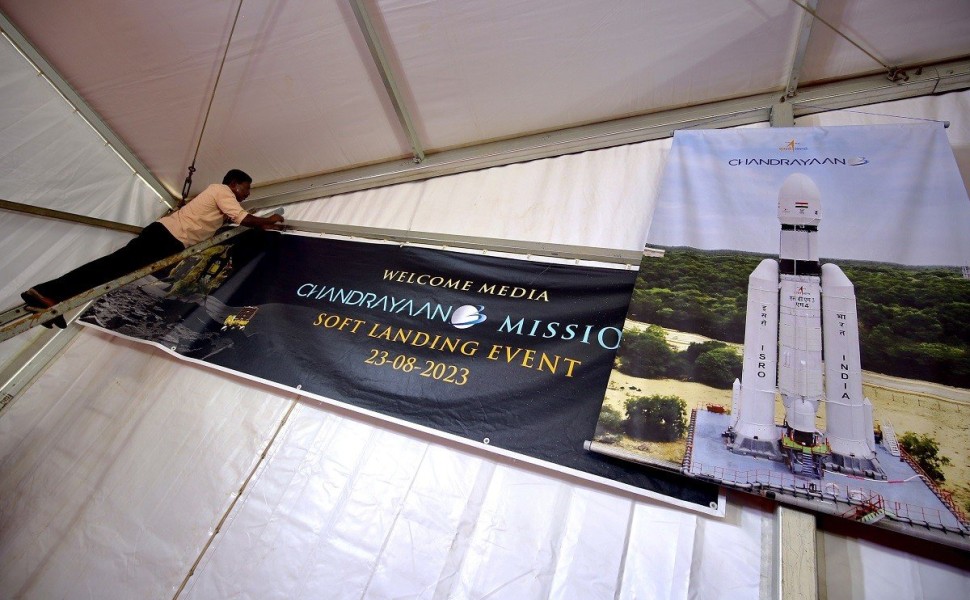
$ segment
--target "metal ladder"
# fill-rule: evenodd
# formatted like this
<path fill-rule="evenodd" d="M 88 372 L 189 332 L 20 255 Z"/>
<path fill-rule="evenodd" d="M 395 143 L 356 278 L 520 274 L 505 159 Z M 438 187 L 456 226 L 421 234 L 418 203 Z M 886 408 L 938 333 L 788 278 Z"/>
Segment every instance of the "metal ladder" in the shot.
<path fill-rule="evenodd" d="M 164 268 L 230 239 L 250 229 L 246 227 L 235 227 L 193 246 L 179 253 L 150 264 L 136 271 L 101 285 L 84 293 L 64 301 L 42 312 L 33 312 L 26 310 L 26 305 L 21 305 L 11 308 L 0 313 L 0 343 L 32 328 L 84 305 L 91 301 L 160 269 Z"/>
<path fill-rule="evenodd" d="M 882 419 L 882 430 L 883 436 L 882 443 L 892 456 L 899 457 L 900 455 L 900 450 L 894 428 L 888 419 Z"/>

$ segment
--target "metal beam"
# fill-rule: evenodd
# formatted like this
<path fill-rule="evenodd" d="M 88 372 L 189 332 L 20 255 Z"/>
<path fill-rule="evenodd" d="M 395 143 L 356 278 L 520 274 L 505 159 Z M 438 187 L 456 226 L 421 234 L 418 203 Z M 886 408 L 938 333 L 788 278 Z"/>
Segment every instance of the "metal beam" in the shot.
<path fill-rule="evenodd" d="M 138 226 L 81 215 L 73 213 L 24 204 L 0 199 L 0 209 L 76 223 L 114 230 L 137 234 L 141 232 L 143 228 Z"/>
<path fill-rule="evenodd" d="M 775 530 L 773 554 L 775 559 L 774 586 L 774 598 L 781 600 L 818 600 L 818 587 L 815 516 L 808 512 L 778 504 L 775 513 Z"/>
<path fill-rule="evenodd" d="M 397 84 L 392 67 L 383 48 L 380 38 L 366 9 L 362 0 L 351 0 L 351 5 L 361 31 L 365 39 L 373 59 L 398 118 L 411 146 L 415 162 L 419 163 L 424 160 L 425 154 L 400 90 Z"/>
<path fill-rule="evenodd" d="M 773 597 L 777 600 L 818 600 L 818 580 L 816 546 L 816 523 L 813 515 L 798 509 L 779 504 L 775 511 L 775 519 L 774 544 L 772 549 L 773 571 Z M 790 127 L 794 125 L 793 108 L 791 102 L 786 102 L 786 97 L 772 108 L 770 123 L 772 127 Z"/>
<path fill-rule="evenodd" d="M 287 220 L 285 224 L 287 229 L 309 232 L 409 244 L 460 248 L 534 256 L 540 256 L 638 266 L 645 252 L 639 251 L 533 242 L 467 236 L 342 225 Z"/>
<path fill-rule="evenodd" d="M 242 204 L 249 210 L 282 205 L 395 184 L 545 158 L 670 137 L 677 129 L 700 128 L 722 128 L 769 121 L 771 109 L 784 95 L 783 90 L 748 97 L 677 109 L 473 146 L 431 154 L 419 165 L 404 159 L 260 187 L 253 190 L 253 197 Z M 794 117 L 875 103 L 970 88 L 970 59 L 965 59 L 912 69 L 905 80 L 890 81 L 884 73 L 799 89 L 797 96 L 790 99 Z"/>
<path fill-rule="evenodd" d="M 538 256 L 542 256 L 629 265 L 639 265 L 644 252 L 614 249 L 508 240 L 349 226 L 340 226 L 298 221 L 286 221 L 286 229 L 404 243 L 453 247 Z M 23 307 L 15 307 L 0 314 L 0 342 L 10 338 L 58 315 L 63 315 L 88 302 L 166 266 L 170 265 L 212 246 L 223 242 L 247 230 L 247 227 L 237 227 L 191 247 L 180 253 L 154 263 L 67 300 L 41 313 L 27 313 Z"/>
<path fill-rule="evenodd" d="M 793 53 L 788 65 L 787 76 L 786 97 L 793 97 L 797 91 L 800 74 L 812 28 L 814 23 L 818 4 L 818 0 L 806 0 L 804 6 L 799 4 L 802 9 L 796 35 Z"/>
<path fill-rule="evenodd" d="M 15 26 L 4 13 L 0 10 L 0 30 L 9 41 L 16 47 L 41 75 L 45 77 L 85 121 L 90 125 L 133 171 L 139 175 L 158 195 L 163 203 L 174 209 L 175 201 L 163 184 L 159 181 L 124 142 L 104 121 L 101 117 L 73 88 Z"/>

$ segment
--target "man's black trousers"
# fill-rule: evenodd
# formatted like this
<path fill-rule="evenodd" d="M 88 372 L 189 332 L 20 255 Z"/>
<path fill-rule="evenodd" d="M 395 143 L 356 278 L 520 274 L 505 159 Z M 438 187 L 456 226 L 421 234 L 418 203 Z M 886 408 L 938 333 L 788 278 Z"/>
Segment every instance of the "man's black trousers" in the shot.
<path fill-rule="evenodd" d="M 183 251 L 186 247 L 166 229 L 164 225 L 156 221 L 146 227 L 126 245 L 113 253 L 83 265 L 56 279 L 34 286 L 39 293 L 53 300 L 62 301 L 137 270 L 151 263 Z"/>

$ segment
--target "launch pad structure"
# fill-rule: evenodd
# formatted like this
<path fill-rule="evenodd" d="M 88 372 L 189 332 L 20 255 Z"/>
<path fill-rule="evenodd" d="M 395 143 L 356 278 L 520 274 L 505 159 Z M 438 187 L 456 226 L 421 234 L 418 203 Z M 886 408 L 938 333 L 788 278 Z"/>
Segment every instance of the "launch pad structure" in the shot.
<path fill-rule="evenodd" d="M 686 475 L 710 481 L 728 487 L 762 495 L 814 511 L 886 527 L 910 535 L 970 550 L 970 524 L 962 513 L 946 500 L 943 493 L 923 474 L 901 455 L 894 456 L 885 441 L 875 445 L 875 458 L 881 466 L 884 478 L 865 477 L 845 472 L 825 470 L 822 478 L 803 472 L 792 472 L 783 461 L 729 451 L 723 434 L 733 416 L 700 409 L 693 412 L 681 471 Z M 784 435 L 785 426 L 777 425 L 777 435 Z"/>

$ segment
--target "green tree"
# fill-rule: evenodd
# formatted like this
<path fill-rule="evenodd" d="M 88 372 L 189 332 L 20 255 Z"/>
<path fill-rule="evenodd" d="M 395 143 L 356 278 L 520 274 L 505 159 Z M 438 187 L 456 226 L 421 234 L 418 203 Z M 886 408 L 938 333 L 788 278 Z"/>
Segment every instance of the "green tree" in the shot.
<path fill-rule="evenodd" d="M 654 395 L 649 397 L 643 396 L 627 400 L 625 407 L 627 415 L 627 419 L 625 423 L 627 434 L 634 438 L 653 441 L 675 441 L 683 436 L 687 428 L 686 417 L 686 402 L 679 397 Z"/>
<path fill-rule="evenodd" d="M 690 381 L 693 377 L 693 363 L 687 357 L 686 352 L 675 352 L 666 372 L 666 378 L 676 379 L 684 381 Z"/>
<path fill-rule="evenodd" d="M 611 434 L 621 433 L 624 428 L 624 419 L 621 413 L 617 410 L 604 404 L 601 410 L 597 424 L 596 435 Z"/>
<path fill-rule="evenodd" d="M 687 349 L 683 352 L 691 363 L 695 362 L 700 355 L 713 350 L 728 347 L 726 343 L 716 340 L 708 340 L 703 342 L 696 342 L 690 343 Z"/>
<path fill-rule="evenodd" d="M 953 302 L 945 307 L 938 307 L 937 312 L 940 323 L 946 336 L 951 340 L 957 343 L 962 341 L 970 340 L 970 302 Z"/>
<path fill-rule="evenodd" d="M 721 389 L 730 389 L 736 379 L 740 378 L 743 364 L 743 357 L 730 347 L 721 347 L 712 349 L 700 355 L 694 363 L 694 374 L 697 381 L 704 384 Z"/>
<path fill-rule="evenodd" d="M 628 331 L 624 332 L 624 340 L 619 369 L 622 372 L 635 377 L 650 378 L 659 378 L 665 376 L 674 357 L 674 351 L 667 345 L 665 332 L 659 326 L 650 326 L 647 330 L 640 332 Z"/>
<path fill-rule="evenodd" d="M 913 432 L 907 432 L 898 439 L 899 444 L 930 477 L 938 482 L 945 482 L 945 477 L 941 467 L 948 466 L 951 462 L 949 458 L 939 454 L 939 443 L 927 434 L 917 434 Z"/>
<path fill-rule="evenodd" d="M 929 310 L 918 310 L 905 307 L 901 307 L 896 310 L 890 324 L 892 332 L 899 337 L 920 342 L 929 342 L 939 339 L 943 332 L 943 328 L 936 319 L 935 311 Z"/>

